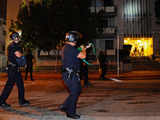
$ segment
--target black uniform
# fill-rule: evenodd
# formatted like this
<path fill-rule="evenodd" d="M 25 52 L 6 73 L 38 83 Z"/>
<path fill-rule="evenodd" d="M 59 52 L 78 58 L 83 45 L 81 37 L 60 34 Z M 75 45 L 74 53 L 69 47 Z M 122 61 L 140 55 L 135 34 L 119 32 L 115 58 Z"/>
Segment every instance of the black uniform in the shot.
<path fill-rule="evenodd" d="M 83 78 L 84 82 L 84 87 L 88 87 L 89 83 L 88 78 L 88 65 L 81 60 L 80 74 L 81 81 Z"/>
<path fill-rule="evenodd" d="M 107 63 L 106 56 L 103 51 L 101 51 L 98 57 L 100 69 L 101 69 L 100 79 L 105 80 L 106 78 L 105 77 L 107 69 Z"/>
<path fill-rule="evenodd" d="M 31 52 L 28 52 L 25 57 L 26 57 L 26 63 L 27 67 L 26 65 L 25 76 L 25 80 L 27 80 L 28 72 L 30 72 L 30 78 L 33 82 L 33 75 L 32 77 L 33 67 L 33 58 L 34 58 Z"/>
<path fill-rule="evenodd" d="M 4 88 L 0 97 L 0 105 L 5 107 L 6 102 L 5 102 L 10 94 L 13 87 L 15 83 L 16 83 L 16 84 L 18 88 L 18 96 L 19 104 L 22 105 L 26 103 L 29 104 L 29 102 L 24 99 L 24 83 L 22 79 L 21 73 L 19 69 L 19 66 L 16 59 L 18 58 L 14 55 L 15 51 L 19 51 L 23 52 L 22 51 L 21 47 L 16 43 L 14 42 L 10 44 L 8 48 L 8 79 Z"/>
<path fill-rule="evenodd" d="M 80 59 L 77 58 L 77 56 L 79 53 L 79 51 L 75 48 L 77 47 L 74 47 L 68 44 L 67 44 L 63 47 L 62 52 L 62 70 L 63 68 L 62 79 L 63 79 L 65 84 L 69 90 L 69 95 L 67 99 L 65 101 L 63 105 L 63 108 L 65 108 L 66 113 L 71 115 L 72 114 L 76 114 L 76 106 L 78 99 L 79 96 L 81 92 L 81 87 L 79 74 L 80 68 Z"/>

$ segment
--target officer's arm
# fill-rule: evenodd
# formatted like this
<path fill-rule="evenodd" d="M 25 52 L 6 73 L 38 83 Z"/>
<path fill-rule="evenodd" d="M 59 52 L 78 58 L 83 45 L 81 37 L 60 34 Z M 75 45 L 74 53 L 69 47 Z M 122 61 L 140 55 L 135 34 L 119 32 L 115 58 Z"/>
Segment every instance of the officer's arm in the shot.
<path fill-rule="evenodd" d="M 17 62 L 15 58 L 15 51 L 17 51 L 14 46 L 10 45 L 8 47 L 8 61 L 14 64 L 17 64 Z"/>
<path fill-rule="evenodd" d="M 19 51 L 15 51 L 14 53 L 16 57 L 20 58 L 21 56 L 22 58 L 22 53 Z"/>
<path fill-rule="evenodd" d="M 77 57 L 81 59 L 87 58 L 86 57 L 86 49 L 84 47 L 80 53 L 79 53 Z"/>

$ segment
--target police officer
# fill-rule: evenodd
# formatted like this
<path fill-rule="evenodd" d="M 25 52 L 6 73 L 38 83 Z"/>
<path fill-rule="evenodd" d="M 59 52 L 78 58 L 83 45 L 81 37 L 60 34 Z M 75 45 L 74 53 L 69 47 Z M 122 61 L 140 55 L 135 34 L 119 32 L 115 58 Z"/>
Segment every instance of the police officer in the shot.
<path fill-rule="evenodd" d="M 19 45 L 18 42 L 19 44 L 20 39 L 19 34 L 17 32 L 13 32 L 10 36 L 11 40 L 12 38 L 12 42 L 8 47 L 8 79 L 4 88 L 0 97 L 0 107 L 5 108 L 11 107 L 10 106 L 10 105 L 6 103 L 6 101 L 11 92 L 12 89 L 15 83 L 16 83 L 16 84 L 18 88 L 18 98 L 20 106 L 24 106 L 29 105 L 29 101 L 25 100 L 24 95 L 24 83 L 21 76 L 21 71 L 20 73 L 19 66 L 22 64 L 17 61 L 20 61 L 25 62 L 23 58 L 25 58 L 22 55 L 22 49 Z M 24 66 L 24 63 L 23 64 Z"/>
<path fill-rule="evenodd" d="M 79 96 L 81 92 L 81 86 L 79 73 L 80 71 L 80 59 L 84 59 L 86 56 L 86 52 L 84 47 L 82 50 L 83 51 L 78 51 L 76 47 L 77 40 L 81 39 L 80 38 L 80 33 L 76 31 L 71 31 L 67 33 L 66 34 L 66 38 L 65 36 L 66 43 L 63 48 L 62 51 L 62 70 L 63 68 L 62 74 L 62 78 L 69 91 L 69 95 L 65 101 L 64 101 L 63 105 L 60 106 L 60 110 L 66 112 L 67 117 L 74 119 L 79 119 L 80 117 L 81 116 L 76 113 L 76 106 L 78 99 Z"/>

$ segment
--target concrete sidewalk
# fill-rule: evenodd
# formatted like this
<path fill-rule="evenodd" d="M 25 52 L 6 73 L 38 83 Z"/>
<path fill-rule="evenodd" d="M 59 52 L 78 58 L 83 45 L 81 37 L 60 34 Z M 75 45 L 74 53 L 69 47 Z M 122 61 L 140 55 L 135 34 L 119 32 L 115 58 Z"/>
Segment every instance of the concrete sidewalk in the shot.
<path fill-rule="evenodd" d="M 129 73 L 121 74 L 119 79 L 123 82 L 108 81 L 104 81 L 98 80 L 98 73 L 93 74 L 89 74 L 89 79 L 93 86 L 87 88 L 83 88 L 83 91 L 79 99 L 77 112 L 81 114 L 81 120 L 160 120 L 160 71 L 134 71 Z M 7 102 L 12 105 L 12 109 L 6 110 L 0 109 L 0 120 L 71 120 L 66 117 L 65 114 L 59 111 L 58 107 L 64 100 L 68 94 L 65 90 L 61 79 L 61 75 L 59 73 L 51 72 L 35 72 L 34 75 L 35 81 L 33 82 L 29 80 L 25 81 L 26 98 L 30 100 L 32 106 L 28 107 L 19 107 L 17 99 L 17 89 L 15 86 L 12 93 Z M 0 74 L 1 78 L 0 85 L 0 92 L 3 88 L 7 77 L 5 73 Z M 109 74 L 108 77 L 111 78 L 117 77 L 113 74 Z"/>

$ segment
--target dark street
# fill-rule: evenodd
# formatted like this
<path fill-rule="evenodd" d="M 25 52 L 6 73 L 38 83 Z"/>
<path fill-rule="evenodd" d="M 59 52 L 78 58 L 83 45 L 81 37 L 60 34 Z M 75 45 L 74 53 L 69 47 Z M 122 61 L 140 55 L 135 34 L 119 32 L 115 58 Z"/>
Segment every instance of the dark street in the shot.
<path fill-rule="evenodd" d="M 110 80 L 98 80 L 98 73 L 89 73 L 89 79 L 92 84 L 93 85 L 87 88 L 83 88 L 83 91 L 79 99 L 78 106 L 78 112 L 82 115 L 81 119 L 84 120 L 116 120 L 128 119 L 131 120 L 139 120 L 143 119 L 150 120 L 158 120 L 160 115 L 160 106 L 159 108 L 160 100 L 160 87 L 159 89 L 160 83 L 160 71 L 135 71 L 127 73 L 121 74 L 119 78 L 122 82 L 117 82 Z M 63 120 L 67 119 L 64 113 L 60 112 L 58 108 L 59 106 L 64 100 L 68 93 L 64 89 L 63 83 L 61 79 L 61 75 L 52 71 L 47 72 L 34 72 L 35 81 L 25 80 L 26 97 L 31 103 L 31 107 L 20 107 L 18 103 L 17 94 L 17 89 L 15 86 L 7 102 L 12 105 L 12 109 L 6 110 L 0 109 L 0 116 L 1 120 L 21 120 L 19 119 L 28 120 Z M 1 91 L 3 87 L 7 78 L 6 73 L 1 73 L 2 78 L 0 84 Z M 112 78 L 117 77 L 111 73 L 108 73 L 108 78 Z M 83 80 L 82 83 L 83 86 Z"/>

